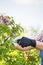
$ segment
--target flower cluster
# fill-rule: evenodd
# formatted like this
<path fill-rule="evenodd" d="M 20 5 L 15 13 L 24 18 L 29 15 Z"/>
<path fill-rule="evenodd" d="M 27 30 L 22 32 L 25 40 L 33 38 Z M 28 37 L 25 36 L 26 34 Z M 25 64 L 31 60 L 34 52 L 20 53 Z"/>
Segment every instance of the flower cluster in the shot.
<path fill-rule="evenodd" d="M 0 18 L 0 24 L 9 25 L 10 24 L 10 20 L 9 20 L 8 16 L 5 16 L 1 15 Z"/>

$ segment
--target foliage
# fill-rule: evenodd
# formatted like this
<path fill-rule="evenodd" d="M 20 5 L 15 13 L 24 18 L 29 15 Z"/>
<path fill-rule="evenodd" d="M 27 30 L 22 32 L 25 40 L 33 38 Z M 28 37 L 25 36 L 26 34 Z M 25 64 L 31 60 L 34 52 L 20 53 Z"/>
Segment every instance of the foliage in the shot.
<path fill-rule="evenodd" d="M 37 49 L 29 51 L 29 55 L 27 59 L 27 56 L 25 56 L 26 53 L 22 51 L 16 50 L 14 45 L 13 44 L 12 40 L 11 39 L 16 38 L 14 37 L 20 36 L 21 33 L 25 31 L 24 30 L 18 23 L 17 25 L 13 19 L 13 17 L 7 16 L 5 16 L 1 15 L 0 18 L 0 65 L 39 65 L 40 59 L 39 55 L 39 51 L 35 50 Z M 9 40 L 5 40 L 8 38 L 10 38 Z"/>

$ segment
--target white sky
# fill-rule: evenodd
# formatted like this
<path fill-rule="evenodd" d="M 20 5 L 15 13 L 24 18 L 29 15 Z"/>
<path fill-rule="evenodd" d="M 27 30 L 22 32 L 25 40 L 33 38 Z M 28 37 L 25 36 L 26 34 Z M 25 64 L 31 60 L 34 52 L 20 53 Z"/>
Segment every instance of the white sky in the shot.
<path fill-rule="evenodd" d="M 19 4 L 42 4 L 43 2 L 43 0 L 13 0 L 14 3 Z"/>
<path fill-rule="evenodd" d="M 13 16 L 16 23 L 19 23 L 27 29 L 29 29 L 30 25 L 31 26 L 35 28 L 40 27 L 38 28 L 43 29 L 43 0 L 0 0 L 0 13 L 7 13 L 5 14 Z"/>

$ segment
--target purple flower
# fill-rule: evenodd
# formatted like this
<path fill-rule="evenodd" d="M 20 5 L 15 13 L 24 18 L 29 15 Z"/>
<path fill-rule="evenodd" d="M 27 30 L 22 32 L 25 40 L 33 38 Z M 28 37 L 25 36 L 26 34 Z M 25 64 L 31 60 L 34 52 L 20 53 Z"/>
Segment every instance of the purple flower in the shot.
<path fill-rule="evenodd" d="M 11 24 L 10 23 L 10 21 L 8 17 L 6 16 L 1 15 L 0 18 L 2 20 L 2 24 L 7 25 Z"/>

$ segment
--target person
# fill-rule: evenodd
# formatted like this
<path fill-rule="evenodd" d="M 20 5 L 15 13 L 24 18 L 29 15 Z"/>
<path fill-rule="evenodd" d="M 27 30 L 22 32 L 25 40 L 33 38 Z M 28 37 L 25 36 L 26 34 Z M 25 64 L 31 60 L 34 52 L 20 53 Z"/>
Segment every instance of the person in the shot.
<path fill-rule="evenodd" d="M 21 37 L 23 38 L 17 39 L 17 43 L 14 43 L 15 47 L 20 50 L 26 51 L 30 49 L 35 48 L 41 50 L 43 50 L 43 43 L 34 39 L 32 39 L 25 37 Z"/>
<path fill-rule="evenodd" d="M 43 51 L 40 50 L 40 54 L 42 62 L 41 61 L 41 65 L 43 65 Z M 39 41 L 43 42 L 43 38 L 42 40 Z"/>
<path fill-rule="evenodd" d="M 40 34 L 37 35 L 36 40 L 41 41 L 39 42 L 43 42 L 43 29 Z M 40 50 L 40 55 L 42 60 L 41 65 L 43 65 L 43 51 Z"/>

